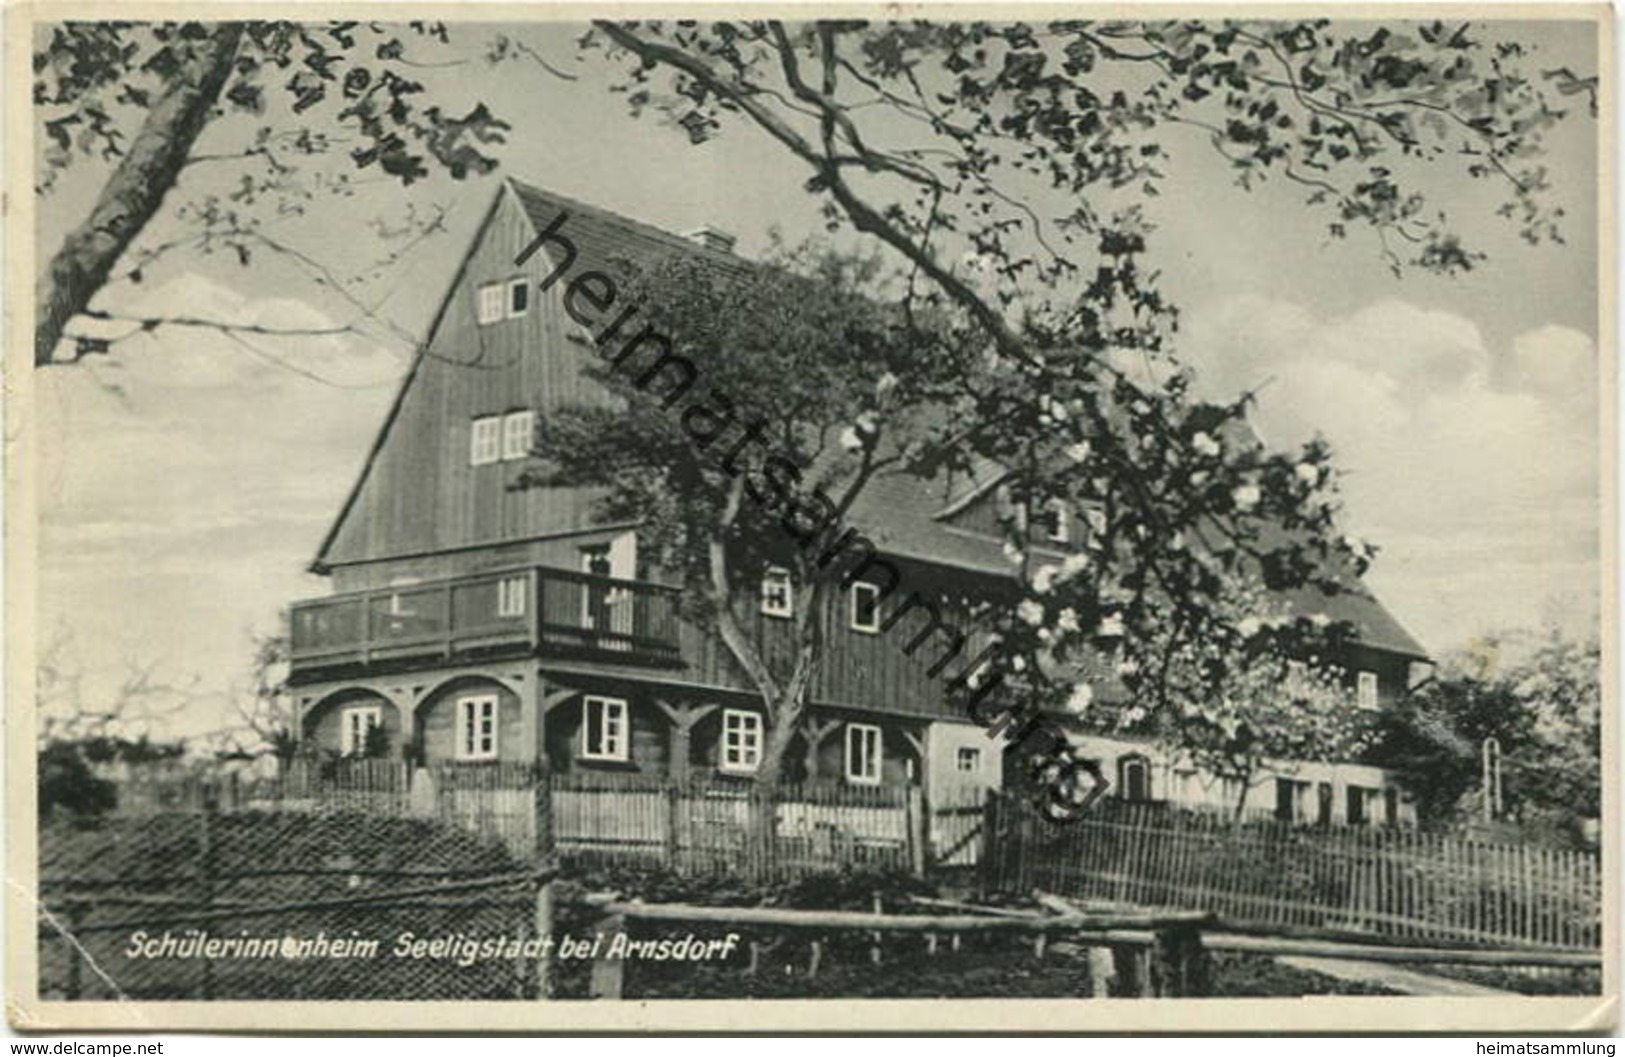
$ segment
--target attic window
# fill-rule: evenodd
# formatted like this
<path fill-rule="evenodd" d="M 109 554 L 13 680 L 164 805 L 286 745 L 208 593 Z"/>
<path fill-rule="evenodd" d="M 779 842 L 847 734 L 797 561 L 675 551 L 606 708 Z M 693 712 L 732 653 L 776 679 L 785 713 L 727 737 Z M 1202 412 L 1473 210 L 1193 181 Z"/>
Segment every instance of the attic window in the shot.
<path fill-rule="evenodd" d="M 505 316 L 504 293 L 504 283 L 490 283 L 482 285 L 478 290 L 477 299 L 477 318 L 480 325 L 488 325 L 501 321 Z"/>
<path fill-rule="evenodd" d="M 471 426 L 470 443 L 470 465 L 477 466 L 498 462 L 501 456 L 501 434 L 503 417 L 493 415 L 473 419 Z"/>
<path fill-rule="evenodd" d="M 480 325 L 489 325 L 508 319 L 519 318 L 527 313 L 529 301 L 529 280 L 524 278 L 514 278 L 482 285 L 477 290 L 477 318 Z"/>
<path fill-rule="evenodd" d="M 502 446 L 501 459 L 506 460 L 524 459 L 530 455 L 534 440 L 535 430 L 535 411 L 525 410 L 507 413 L 502 420 Z"/>
<path fill-rule="evenodd" d="M 1071 506 L 1063 500 L 1055 499 L 1048 502 L 1042 520 L 1046 537 L 1050 542 L 1065 544 L 1070 543 L 1071 533 Z"/>
<path fill-rule="evenodd" d="M 1357 682 L 1356 686 L 1358 707 L 1364 710 L 1375 710 L 1379 708 L 1378 687 L 1378 677 L 1376 673 L 1371 671 L 1359 671 L 1357 675 Z"/>

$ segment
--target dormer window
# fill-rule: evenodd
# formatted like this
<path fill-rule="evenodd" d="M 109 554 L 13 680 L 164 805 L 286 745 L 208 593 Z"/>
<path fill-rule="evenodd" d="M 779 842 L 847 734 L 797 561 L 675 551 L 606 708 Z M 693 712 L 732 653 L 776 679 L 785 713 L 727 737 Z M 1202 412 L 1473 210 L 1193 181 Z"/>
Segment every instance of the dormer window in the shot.
<path fill-rule="evenodd" d="M 523 316 L 528 309 L 529 297 L 529 284 L 527 279 L 516 278 L 481 285 L 477 292 L 477 322 L 483 326 Z"/>
<path fill-rule="evenodd" d="M 1063 500 L 1053 499 L 1046 504 L 1043 520 L 1046 540 L 1063 545 L 1071 542 L 1071 506 Z"/>
<path fill-rule="evenodd" d="M 861 581 L 852 584 L 850 591 L 850 626 L 853 630 L 869 633 L 878 633 L 880 629 L 879 607 L 881 592 L 877 585 Z"/>

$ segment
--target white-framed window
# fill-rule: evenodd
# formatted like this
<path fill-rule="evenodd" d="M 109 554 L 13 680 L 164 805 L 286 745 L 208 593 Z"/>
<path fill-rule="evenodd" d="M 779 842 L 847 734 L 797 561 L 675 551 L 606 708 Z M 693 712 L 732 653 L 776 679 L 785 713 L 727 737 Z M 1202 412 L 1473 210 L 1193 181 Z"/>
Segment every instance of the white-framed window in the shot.
<path fill-rule="evenodd" d="M 1151 770 L 1149 762 L 1144 756 L 1132 755 L 1118 759 L 1118 764 L 1120 797 L 1125 800 L 1140 802 L 1152 800 Z"/>
<path fill-rule="evenodd" d="M 535 431 L 535 411 L 523 410 L 506 414 L 502 419 L 502 445 L 501 456 L 503 460 L 523 459 L 529 456 L 533 444 Z"/>
<path fill-rule="evenodd" d="M 964 773 L 976 773 L 981 770 L 982 750 L 976 747 L 962 747 L 956 749 L 955 766 L 957 772 Z"/>
<path fill-rule="evenodd" d="M 502 618 L 516 618 L 525 616 L 529 578 L 524 576 L 515 576 L 502 579 L 498 585 L 498 616 Z"/>
<path fill-rule="evenodd" d="M 629 758 L 629 745 L 627 713 L 627 702 L 622 699 L 594 696 L 588 696 L 583 698 L 583 714 L 581 755 L 583 759 L 595 760 L 624 761 Z"/>
<path fill-rule="evenodd" d="M 1346 787 L 1345 822 L 1350 825 L 1365 825 L 1370 823 L 1370 807 L 1372 799 L 1379 794 L 1377 789 L 1352 785 Z"/>
<path fill-rule="evenodd" d="M 517 318 L 523 316 L 528 309 L 529 299 L 529 284 L 527 279 L 517 278 L 508 281 L 506 299 L 506 318 Z"/>
<path fill-rule="evenodd" d="M 1359 708 L 1366 710 L 1375 710 L 1379 708 L 1378 689 L 1378 678 L 1376 672 L 1362 671 L 1357 672 L 1356 691 L 1356 701 Z"/>
<path fill-rule="evenodd" d="M 855 784 L 879 784 L 881 780 L 881 731 L 879 727 L 866 724 L 851 723 L 846 726 L 845 747 L 845 763 L 846 779 Z"/>
<path fill-rule="evenodd" d="M 1070 542 L 1072 513 L 1070 505 L 1063 500 L 1053 499 L 1046 504 L 1045 519 L 1045 535 L 1048 540 L 1055 543 L 1066 544 Z"/>
<path fill-rule="evenodd" d="M 493 416 L 476 417 L 472 422 L 470 436 L 470 465 L 485 465 L 499 461 L 501 454 L 501 443 L 502 416 Z"/>
<path fill-rule="evenodd" d="M 790 571 L 782 567 L 772 566 L 764 571 L 761 582 L 761 612 L 766 615 L 778 617 L 790 617 L 793 613 L 793 586 Z"/>
<path fill-rule="evenodd" d="M 727 771 L 755 771 L 761 761 L 763 724 L 761 714 L 744 710 L 724 709 L 723 716 L 721 751 L 719 763 L 721 769 Z"/>
<path fill-rule="evenodd" d="M 345 709 L 341 714 L 341 749 L 344 756 L 360 755 L 366 750 L 368 737 L 371 731 L 382 726 L 382 706 L 358 706 Z"/>
<path fill-rule="evenodd" d="M 477 318 L 479 325 L 489 325 L 500 321 L 506 317 L 506 284 L 501 282 L 481 284 L 477 292 Z"/>
<path fill-rule="evenodd" d="M 855 630 L 867 633 L 878 633 L 880 629 L 880 605 L 881 591 L 877 585 L 860 581 L 852 584 L 850 591 L 850 627 Z"/>
<path fill-rule="evenodd" d="M 498 697 L 493 694 L 465 696 L 458 699 L 457 758 L 465 760 L 495 759 L 498 753 Z"/>

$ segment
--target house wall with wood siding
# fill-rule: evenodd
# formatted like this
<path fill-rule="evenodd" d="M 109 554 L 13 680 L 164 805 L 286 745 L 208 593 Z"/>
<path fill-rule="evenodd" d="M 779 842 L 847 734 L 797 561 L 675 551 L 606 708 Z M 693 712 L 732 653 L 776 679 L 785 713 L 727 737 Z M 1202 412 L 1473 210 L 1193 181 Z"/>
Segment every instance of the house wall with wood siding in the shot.
<path fill-rule="evenodd" d="M 333 695 L 305 715 L 302 722 L 305 738 L 335 752 L 342 752 L 344 713 L 352 708 L 367 707 L 378 708 L 380 721 L 389 746 L 394 747 L 401 744 L 407 721 L 396 705 L 383 695 L 364 689 L 354 689 L 348 692 Z"/>
<path fill-rule="evenodd" d="M 523 710 L 519 698 L 508 688 L 492 680 L 470 677 L 454 681 L 440 688 L 417 707 L 417 736 L 422 760 L 427 763 L 453 762 L 463 758 L 457 743 L 459 702 L 467 697 L 495 695 L 498 702 L 497 759 L 504 761 L 524 761 Z"/>

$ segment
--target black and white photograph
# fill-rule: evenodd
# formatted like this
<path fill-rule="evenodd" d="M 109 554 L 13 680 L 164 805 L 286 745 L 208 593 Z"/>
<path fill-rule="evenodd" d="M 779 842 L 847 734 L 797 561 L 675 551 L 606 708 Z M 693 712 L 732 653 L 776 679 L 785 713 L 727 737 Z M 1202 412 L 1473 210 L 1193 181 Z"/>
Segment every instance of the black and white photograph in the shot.
<path fill-rule="evenodd" d="M 574 8 L 41 3 L 8 10 L 7 476 L 8 1008 L 12 1029 L 963 1031 L 1605 1031 L 1617 1025 L 1617 726 L 1612 22 L 1607 6 L 1318 7 Z"/>

